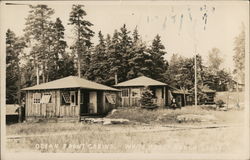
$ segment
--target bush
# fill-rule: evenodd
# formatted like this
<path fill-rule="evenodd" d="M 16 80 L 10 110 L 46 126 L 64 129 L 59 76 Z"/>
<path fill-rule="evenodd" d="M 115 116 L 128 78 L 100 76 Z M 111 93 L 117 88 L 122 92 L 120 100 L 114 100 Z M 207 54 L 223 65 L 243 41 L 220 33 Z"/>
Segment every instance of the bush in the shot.
<path fill-rule="evenodd" d="M 157 105 L 153 103 L 153 96 L 152 92 L 149 88 L 145 88 L 142 93 L 142 98 L 141 96 L 140 102 L 142 106 L 142 108 L 150 109 L 154 109 L 157 108 Z"/>
<path fill-rule="evenodd" d="M 220 107 L 218 108 L 223 108 L 225 103 L 223 100 L 220 99 L 215 102 L 216 104 L 216 106 Z"/>

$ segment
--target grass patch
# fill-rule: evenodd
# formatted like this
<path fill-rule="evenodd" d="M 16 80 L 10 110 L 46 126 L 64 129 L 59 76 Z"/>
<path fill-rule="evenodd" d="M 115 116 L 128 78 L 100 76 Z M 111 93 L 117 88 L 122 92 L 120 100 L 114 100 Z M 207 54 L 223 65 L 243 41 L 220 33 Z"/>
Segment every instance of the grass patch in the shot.
<path fill-rule="evenodd" d="M 219 120 L 215 123 L 242 123 L 244 119 L 244 112 L 235 110 L 225 111 L 210 111 L 197 107 L 188 106 L 181 109 L 172 110 L 166 109 L 149 110 L 137 108 L 118 109 L 115 113 L 107 115 L 108 118 L 122 118 L 137 122 L 131 125 L 108 125 L 81 123 L 48 123 L 44 122 L 38 123 L 27 123 L 7 125 L 7 136 L 14 135 L 24 136 L 27 135 L 36 135 L 36 136 L 14 139 L 7 139 L 7 150 L 15 152 L 29 151 L 40 152 L 67 152 L 72 153 L 76 152 L 87 153 L 134 153 L 132 152 L 141 153 L 234 153 L 238 153 L 243 151 L 242 147 L 244 142 L 243 127 L 214 128 L 204 129 L 195 129 L 177 130 L 166 127 L 161 127 L 167 124 L 174 124 L 179 122 L 176 119 L 178 115 L 188 114 L 205 115 L 209 114 L 214 116 Z M 191 122 L 202 127 L 202 122 Z M 145 123 L 150 124 L 151 125 L 139 125 Z M 160 127 L 164 128 L 166 130 L 160 130 Z"/>
<path fill-rule="evenodd" d="M 115 112 L 112 114 L 110 114 L 106 117 L 111 118 L 122 118 L 141 123 L 151 124 L 158 123 L 170 124 L 175 123 L 179 123 L 177 119 L 178 114 L 179 115 L 188 114 L 195 114 L 200 115 L 209 114 L 209 112 L 208 111 L 201 108 L 201 107 L 188 106 L 180 109 L 172 110 L 174 109 L 164 109 L 160 108 L 153 110 L 149 110 L 137 107 L 133 108 L 125 108 L 119 109 Z"/>
<path fill-rule="evenodd" d="M 144 109 L 138 107 L 132 108 L 123 108 L 119 109 L 115 112 L 112 114 L 107 115 L 108 118 L 122 118 L 127 119 L 134 122 L 150 124 L 175 124 L 180 122 L 176 118 L 180 115 L 190 114 L 199 115 L 211 115 L 215 116 L 218 120 L 218 123 L 223 122 L 227 123 L 239 122 L 243 122 L 244 118 L 244 111 L 234 110 L 225 111 L 211 110 L 203 106 L 187 106 L 180 109 L 172 110 L 174 109 L 163 109 L 159 108 L 154 110 L 150 110 Z M 200 121 L 191 121 L 193 122 L 188 122 L 191 123 L 200 123 Z"/>
<path fill-rule="evenodd" d="M 199 130 L 184 130 L 153 132 L 135 132 L 138 128 L 125 127 L 119 126 L 114 127 L 110 126 L 94 125 L 91 128 L 82 132 L 78 132 L 78 134 L 70 134 L 59 136 L 36 137 L 24 138 L 16 140 L 7 140 L 7 150 L 18 152 L 24 151 L 43 152 L 66 152 L 73 153 L 77 152 L 82 153 L 159 153 L 233 153 L 242 151 L 242 147 L 244 143 L 244 138 L 240 128 L 223 128 Z M 114 130 L 118 131 L 122 132 L 114 132 Z M 51 124 L 55 126 L 57 124 Z"/>

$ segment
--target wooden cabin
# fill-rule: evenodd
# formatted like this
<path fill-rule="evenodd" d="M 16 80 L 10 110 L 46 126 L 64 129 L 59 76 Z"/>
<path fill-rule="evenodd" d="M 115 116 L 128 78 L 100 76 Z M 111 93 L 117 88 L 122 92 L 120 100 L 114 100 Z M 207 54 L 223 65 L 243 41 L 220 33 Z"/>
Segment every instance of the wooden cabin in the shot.
<path fill-rule="evenodd" d="M 173 89 L 172 87 L 171 92 L 174 99 L 175 97 L 176 103 L 179 107 L 180 107 L 188 105 L 191 105 L 192 103 L 192 97 L 190 96 L 191 94 L 186 90 L 182 90 L 175 88 Z"/>
<path fill-rule="evenodd" d="M 119 90 L 100 84 L 81 78 L 73 76 L 63 78 L 31 87 L 22 89 L 22 90 L 26 92 L 26 96 L 25 105 L 26 103 L 25 116 L 26 120 L 42 119 L 57 118 L 68 118 L 77 120 L 81 120 L 81 116 L 92 115 L 100 115 L 105 114 L 114 108 L 116 108 L 119 104 L 118 96 Z"/>
<path fill-rule="evenodd" d="M 154 98 L 155 99 L 153 99 L 156 105 L 160 107 L 164 107 L 170 103 L 170 102 L 168 99 L 168 89 L 167 84 L 160 82 L 145 76 L 141 76 L 141 77 L 136 78 L 126 81 L 119 83 L 113 86 L 121 90 L 120 94 L 121 98 L 121 104 L 123 107 L 132 106 L 140 106 L 140 101 L 143 89 L 146 87 L 147 87 L 152 91 Z"/>

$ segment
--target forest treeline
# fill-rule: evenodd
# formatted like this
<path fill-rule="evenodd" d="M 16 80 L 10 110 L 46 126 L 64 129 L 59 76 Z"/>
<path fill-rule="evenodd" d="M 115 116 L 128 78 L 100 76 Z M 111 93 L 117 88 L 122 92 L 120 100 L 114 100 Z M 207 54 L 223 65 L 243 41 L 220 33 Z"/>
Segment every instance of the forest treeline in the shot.
<path fill-rule="evenodd" d="M 25 27 L 23 31 L 23 36 L 17 37 L 14 32 L 8 29 L 6 33 L 6 103 L 19 103 L 22 95 L 20 89 L 41 83 L 45 83 L 53 80 L 72 75 L 79 76 L 103 84 L 111 86 L 115 84 L 115 77 L 117 77 L 117 81 L 120 82 L 143 75 L 166 83 L 177 88 L 193 92 L 194 84 L 194 57 L 189 58 L 174 54 L 169 60 L 165 59 L 167 52 L 167 44 L 163 44 L 161 40 L 161 36 L 157 34 L 151 41 L 151 44 L 145 43 L 136 26 L 133 31 L 129 31 L 125 23 L 111 34 L 103 35 L 101 30 L 95 33 L 91 28 L 93 24 L 85 18 L 87 14 L 83 5 L 73 5 L 69 17 L 67 25 L 73 28 L 72 34 L 74 39 L 72 44 L 68 44 L 64 36 L 65 28 L 59 16 L 53 22 L 52 17 L 55 11 L 46 5 L 30 6 L 30 10 L 26 20 Z M 202 96 L 202 88 L 205 86 L 218 91 L 224 91 L 228 89 L 232 81 L 232 73 L 220 68 L 223 61 L 219 48 L 212 48 L 209 52 L 208 60 L 209 64 L 205 66 L 201 55 L 197 55 L 197 64 L 198 94 Z M 234 73 L 244 77 L 245 37 L 244 28 L 235 41 L 235 57 L 234 55 L 235 68 Z M 91 41 L 95 35 L 98 35 L 98 41 L 96 45 Z"/>

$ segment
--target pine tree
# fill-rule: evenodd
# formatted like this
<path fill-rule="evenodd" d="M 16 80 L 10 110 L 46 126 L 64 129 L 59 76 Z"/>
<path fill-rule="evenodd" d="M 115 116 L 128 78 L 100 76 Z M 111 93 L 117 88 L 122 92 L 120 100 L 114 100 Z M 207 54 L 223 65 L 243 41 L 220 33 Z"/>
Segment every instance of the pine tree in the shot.
<path fill-rule="evenodd" d="M 84 5 L 74 5 L 72 6 L 72 10 L 70 13 L 69 21 L 69 25 L 70 25 L 74 26 L 74 32 L 76 36 L 75 38 L 75 42 L 73 46 L 71 46 L 72 51 L 73 55 L 74 53 L 77 57 L 78 71 L 78 75 L 80 78 L 82 74 L 83 76 L 88 69 L 88 67 L 90 60 L 90 52 L 89 50 L 92 44 L 91 41 L 91 37 L 93 37 L 94 33 L 90 28 L 90 27 L 94 25 L 90 22 L 84 19 L 87 14 L 85 10 L 83 10 Z"/>
<path fill-rule="evenodd" d="M 153 63 L 150 69 L 151 74 L 151 78 L 158 80 L 162 80 L 163 78 L 163 73 L 166 71 L 167 67 L 167 63 L 164 59 L 164 55 L 166 54 L 164 45 L 162 43 L 159 35 L 156 35 L 156 36 L 153 41 L 152 44 L 148 50 L 148 52 L 150 55 Z"/>
<path fill-rule="evenodd" d="M 75 66 L 74 60 L 74 56 L 69 54 L 70 53 L 66 53 L 61 56 L 63 57 L 59 59 L 58 66 L 58 73 L 61 73 L 57 76 L 61 76 L 59 77 L 57 78 L 61 78 L 69 76 L 75 75 L 77 74 L 77 70 Z"/>
<path fill-rule="evenodd" d="M 125 24 L 120 28 L 119 37 L 120 41 L 119 45 L 121 54 L 122 54 L 121 65 L 120 69 L 118 73 L 118 78 L 120 83 L 121 82 L 127 80 L 127 75 L 129 71 L 128 62 L 129 64 L 129 58 L 130 60 L 133 56 L 132 51 L 131 53 L 132 42 L 132 38 L 129 36 L 130 32 L 131 31 L 128 31 Z"/>
<path fill-rule="evenodd" d="M 153 94 L 151 90 L 147 87 L 146 86 L 143 90 L 141 99 L 140 100 L 140 101 L 142 108 L 151 109 L 153 109 L 157 107 L 155 103 L 154 105 L 153 98 Z"/>
<path fill-rule="evenodd" d="M 48 63 L 48 58 L 50 53 L 51 41 L 51 24 L 52 22 L 50 21 L 51 17 L 54 13 L 54 10 L 50 8 L 46 5 L 38 5 L 34 6 L 30 5 L 30 10 L 25 24 L 26 26 L 24 30 L 27 41 L 30 42 L 31 49 L 30 56 L 33 60 L 34 64 L 33 64 L 37 69 L 37 71 L 40 67 L 42 70 L 42 76 L 43 82 L 46 82 L 46 67 Z M 39 76 L 37 73 L 37 80 L 39 80 Z"/>
<path fill-rule="evenodd" d="M 20 59 L 23 53 L 23 51 L 26 46 L 26 45 L 23 39 L 16 37 L 15 33 L 12 31 L 8 29 L 6 35 L 6 103 L 9 104 L 20 103 L 21 91 L 21 72 Z"/>
<path fill-rule="evenodd" d="M 110 85 L 114 85 L 115 83 L 115 74 L 119 75 L 118 76 L 118 82 L 124 81 L 123 80 L 121 74 L 122 69 L 123 65 L 122 64 L 123 56 L 120 50 L 120 44 L 118 32 L 119 31 L 115 30 L 112 37 L 111 41 L 108 39 L 106 39 L 107 49 L 106 48 L 108 58 L 107 59 L 108 66 L 110 67 L 109 76 L 106 80 L 106 84 Z"/>
<path fill-rule="evenodd" d="M 143 43 L 138 32 L 137 28 L 136 28 L 133 33 L 133 38 L 132 45 L 130 53 L 131 56 L 129 57 L 128 64 L 129 65 L 128 68 L 129 70 L 126 78 L 129 79 L 135 78 L 143 75 L 146 76 L 150 76 L 150 67 L 152 64 L 152 60 L 151 60 L 149 55 L 146 52 L 146 47 L 145 43 Z"/>
<path fill-rule="evenodd" d="M 52 26 L 51 41 L 51 53 L 49 58 L 48 69 L 48 79 L 49 81 L 61 78 L 60 72 L 57 72 L 61 69 L 58 67 L 64 67 L 59 65 L 60 61 L 64 56 L 65 58 L 67 44 L 65 40 L 64 39 L 64 32 L 65 30 L 61 20 L 59 19 L 61 18 L 57 18 L 55 24 L 54 22 Z M 66 67 L 65 69 L 67 69 Z"/>
<path fill-rule="evenodd" d="M 89 79 L 99 83 L 105 83 L 106 77 L 108 73 L 109 68 L 107 68 L 107 61 L 106 46 L 104 38 L 100 30 L 98 34 L 99 40 L 99 44 L 96 45 L 94 49 L 93 53 L 91 56 L 91 61 L 90 66 L 86 74 L 86 77 Z"/>

